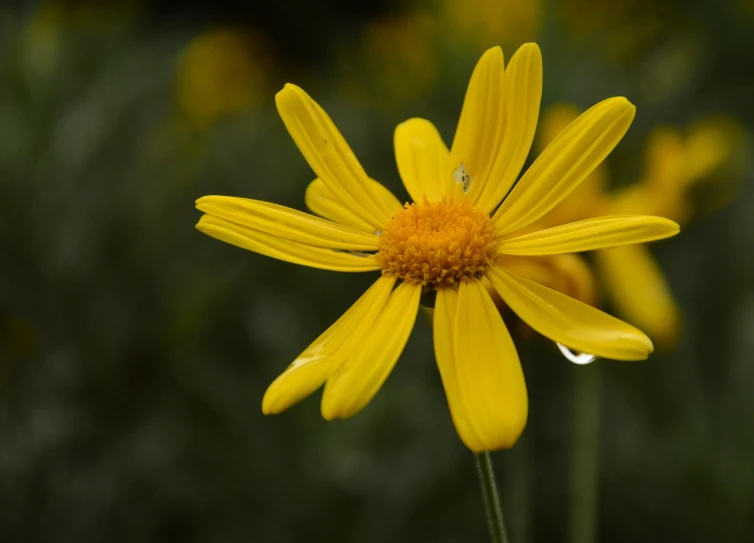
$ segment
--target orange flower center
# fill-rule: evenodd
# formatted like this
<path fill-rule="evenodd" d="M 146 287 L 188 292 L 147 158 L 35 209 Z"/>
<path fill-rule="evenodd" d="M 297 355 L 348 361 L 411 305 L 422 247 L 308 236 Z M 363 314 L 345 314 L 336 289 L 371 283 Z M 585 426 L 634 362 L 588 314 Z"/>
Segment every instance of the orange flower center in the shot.
<path fill-rule="evenodd" d="M 460 281 L 480 277 L 496 255 L 497 242 L 494 229 L 488 216 L 480 210 L 474 209 L 468 201 L 456 203 L 452 198 L 440 201 L 406 204 L 387 224 L 380 236 L 376 258 L 383 270 L 383 274 L 390 274 L 408 282 L 420 283 L 431 288 L 449 287 L 457 285 Z"/>

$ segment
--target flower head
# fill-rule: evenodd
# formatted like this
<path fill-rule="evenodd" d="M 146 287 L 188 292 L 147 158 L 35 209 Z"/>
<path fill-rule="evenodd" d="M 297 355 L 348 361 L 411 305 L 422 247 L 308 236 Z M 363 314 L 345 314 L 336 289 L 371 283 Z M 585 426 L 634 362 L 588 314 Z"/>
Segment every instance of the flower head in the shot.
<path fill-rule="evenodd" d="M 348 418 L 362 409 L 377 393 L 400 356 L 415 321 L 422 293 L 436 292 L 433 320 L 435 354 L 453 419 L 461 439 L 474 452 L 512 447 L 526 424 L 528 405 L 525 381 L 514 344 L 484 283 L 489 282 L 509 307 L 537 332 L 574 349 L 618 360 L 645 359 L 653 349 L 651 341 L 639 330 L 572 298 L 518 275 L 507 268 L 505 259 L 577 252 L 665 238 L 679 232 L 675 222 L 658 217 L 628 216 L 601 217 L 537 231 L 526 230 L 568 196 L 621 139 L 634 117 L 634 107 L 624 98 L 607 99 L 586 112 L 558 136 L 514 186 L 528 154 L 536 128 L 542 85 L 541 54 L 535 43 L 522 46 L 504 70 L 502 50 L 493 47 L 483 55 L 472 75 L 452 147 L 448 149 L 430 121 L 412 118 L 397 127 L 394 142 L 399 173 L 414 203 L 403 205 L 381 185 L 369 178 L 324 110 L 301 89 L 289 84 L 276 96 L 278 109 L 291 136 L 318 177 L 306 191 L 307 206 L 321 218 L 260 201 L 214 196 L 199 199 L 196 206 L 205 213 L 196 227 L 209 235 L 244 248 L 295 263 L 341 271 L 382 271 L 382 275 L 353 306 L 317 339 L 271 384 L 263 400 L 264 413 L 278 413 L 324 385 L 321 408 L 325 419 Z"/>
<path fill-rule="evenodd" d="M 462 282 L 481 278 L 497 254 L 497 241 L 494 229 L 488 216 L 474 207 L 466 200 L 456 203 L 451 197 L 440 201 L 407 204 L 391 218 L 380 235 L 376 257 L 385 274 L 393 275 L 406 282 L 419 283 L 425 287 L 438 288 L 456 285 Z"/>

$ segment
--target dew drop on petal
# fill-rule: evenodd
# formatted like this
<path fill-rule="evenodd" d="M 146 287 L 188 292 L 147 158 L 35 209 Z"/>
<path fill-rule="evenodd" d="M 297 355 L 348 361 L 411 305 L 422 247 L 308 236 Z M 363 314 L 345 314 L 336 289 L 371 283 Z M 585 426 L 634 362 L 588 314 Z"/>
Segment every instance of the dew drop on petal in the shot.
<path fill-rule="evenodd" d="M 576 353 L 572 351 L 567 347 L 561 344 L 556 342 L 556 344 L 560 351 L 566 359 L 575 364 L 580 365 L 586 365 L 591 363 L 598 358 L 596 357 L 598 356 L 587 353 Z"/>

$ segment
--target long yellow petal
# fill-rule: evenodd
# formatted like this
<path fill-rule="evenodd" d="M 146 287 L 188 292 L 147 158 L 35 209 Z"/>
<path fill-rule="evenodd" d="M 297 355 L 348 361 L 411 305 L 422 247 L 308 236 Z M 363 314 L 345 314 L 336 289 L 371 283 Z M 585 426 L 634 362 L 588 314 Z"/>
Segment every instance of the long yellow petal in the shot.
<path fill-rule="evenodd" d="M 321 179 L 317 178 L 309 184 L 305 192 L 305 202 L 308 208 L 314 213 L 320 216 L 338 223 L 352 227 L 359 230 L 372 233 L 376 231 L 374 227 L 366 221 L 361 218 L 341 202 L 324 183 Z"/>
<path fill-rule="evenodd" d="M 501 254 L 538 256 L 580 252 L 631 244 L 641 243 L 670 237 L 679 233 L 679 224 L 666 218 L 640 215 L 616 215 L 583 220 L 514 237 L 501 241 L 497 249 Z"/>
<path fill-rule="evenodd" d="M 556 206 L 569 194 L 599 165 L 618 143 L 630 126 L 635 113 L 635 107 L 623 97 L 606 99 L 589 109 L 557 136 L 527 171 L 499 208 L 494 217 L 497 226 L 503 235 L 514 232 L 536 221 Z"/>
<path fill-rule="evenodd" d="M 268 388 L 263 398 L 262 409 L 264 414 L 278 414 L 309 395 L 322 385 L 332 373 L 350 354 L 368 332 L 385 304 L 396 281 L 394 277 L 382 276 L 352 305 L 350 309 L 333 324 L 296 358 L 288 367 Z"/>
<path fill-rule="evenodd" d="M 607 164 L 603 162 L 592 171 L 576 189 L 557 206 L 543 217 L 541 221 L 546 225 L 553 226 L 597 216 L 602 215 L 609 204 L 606 192 L 608 176 Z M 572 122 L 577 119 L 581 111 L 572 104 L 559 104 L 549 107 L 538 123 L 534 147 L 537 153 L 543 151 L 550 142 Z M 638 213 L 647 213 L 645 210 Z"/>
<path fill-rule="evenodd" d="M 645 246 L 629 246 L 596 252 L 596 264 L 617 312 L 629 322 L 644 329 L 650 337 L 661 345 L 671 345 L 676 341 L 680 327 L 680 313 L 666 280 L 659 266 Z"/>
<path fill-rule="evenodd" d="M 528 413 L 528 403 L 525 380 L 513 342 L 496 307 L 480 281 L 462 283 L 457 291 L 450 289 L 439 289 L 436 301 L 433 322 L 433 331 L 435 352 L 453 421 L 459 435 L 466 446 L 476 452 L 488 451 L 513 447 L 525 426 Z"/>
<path fill-rule="evenodd" d="M 453 334 L 455 330 L 455 321 L 457 310 L 458 290 L 447 288 L 438 290 L 434 308 L 432 312 L 432 325 L 435 356 L 436 360 L 447 398 L 452 420 L 461 439 L 467 447 L 473 450 L 484 451 L 484 444 L 479 437 L 474 426 L 468 416 L 467 411 L 460 393 L 453 343 Z"/>
<path fill-rule="evenodd" d="M 535 43 L 528 43 L 521 46 L 512 58 L 505 72 L 504 113 L 504 136 L 489 178 L 485 184 L 482 192 L 474 202 L 487 213 L 492 211 L 514 184 L 529 154 L 537 127 L 542 91 L 542 60 L 540 48 Z"/>
<path fill-rule="evenodd" d="M 644 174 L 648 184 L 652 186 L 658 193 L 680 195 L 685 187 L 688 179 L 685 173 L 686 163 L 689 158 L 685 156 L 685 151 L 683 137 L 679 130 L 671 126 L 659 126 L 654 128 L 647 138 L 645 148 L 645 157 Z"/>
<path fill-rule="evenodd" d="M 449 168 L 451 175 L 462 167 L 469 176 L 468 183 L 457 182 L 453 175 L 443 178 L 443 194 L 461 197 L 467 192 L 471 195 L 481 192 L 491 173 L 503 138 L 503 112 L 504 64 L 503 53 L 500 47 L 493 47 L 484 53 L 473 71 L 450 153 Z M 464 183 L 468 190 L 464 192 Z"/>
<path fill-rule="evenodd" d="M 685 175 L 690 185 L 708 180 L 718 172 L 721 167 L 732 168 L 730 173 L 740 177 L 739 172 L 744 163 L 739 159 L 743 158 L 741 145 L 746 141 L 742 127 L 733 118 L 717 117 L 709 117 L 695 123 L 690 129 L 686 138 L 686 155 L 688 159 L 686 164 Z"/>
<path fill-rule="evenodd" d="M 418 284 L 403 283 L 394 290 L 385 306 L 367 334 L 346 362 L 339 367 L 326 383 L 322 399 L 321 410 L 323 417 L 328 420 L 351 417 L 365 407 L 378 391 L 388 376 L 404 348 L 414 324 L 418 311 L 421 288 Z"/>
<path fill-rule="evenodd" d="M 335 195 L 325 184 L 321 179 L 316 179 L 308 185 L 305 195 L 305 201 L 310 210 L 320 216 L 340 224 L 351 227 L 364 232 L 374 233 L 382 228 L 376 229 L 366 221 L 361 218 L 338 199 Z M 370 179 L 373 191 L 391 208 L 400 209 L 402 206 L 395 196 L 382 184 L 374 180 Z"/>
<path fill-rule="evenodd" d="M 219 217 L 204 214 L 200 219 L 195 228 L 212 237 L 248 250 L 289 262 L 327 270 L 351 272 L 360 272 L 376 270 L 380 268 L 373 255 L 359 255 L 311 246 L 281 238 L 272 234 L 246 227 Z"/>
<path fill-rule="evenodd" d="M 558 255 L 535 256 L 523 256 L 501 255 L 496 259 L 496 263 L 513 274 L 526 278 L 590 305 L 596 305 L 597 299 L 594 271 L 582 256 L 578 254 L 556 254 Z"/>
<path fill-rule="evenodd" d="M 390 218 L 397 209 L 390 209 L 374 190 L 366 174 L 348 145 L 325 111 L 300 88 L 291 84 L 287 84 L 276 96 L 276 103 L 280 114 L 290 134 L 313 170 L 336 196 L 343 203 L 375 229 L 380 229 Z"/>
<path fill-rule="evenodd" d="M 363 232 L 325 220 L 297 210 L 266 202 L 234 197 L 220 196 L 205 196 L 196 201 L 196 207 L 203 212 L 256 230 L 260 230 L 282 238 L 318 247 L 354 250 L 376 250 L 378 239 L 376 235 Z"/>
<path fill-rule="evenodd" d="M 421 202 L 425 197 L 431 201 L 441 200 L 442 195 L 442 181 L 448 181 L 453 173 L 448 170 L 448 160 L 449 152 L 438 131 L 430 121 L 419 118 L 412 118 L 398 125 L 394 134 L 394 145 L 398 169 L 402 180 L 412 198 L 416 202 Z"/>
<path fill-rule="evenodd" d="M 572 349 L 610 359 L 621 360 L 645 360 L 654 349 L 651 340 L 639 330 L 605 313 L 565 295 L 534 282 L 512 274 L 500 267 L 494 266 L 487 271 L 487 277 L 509 307 L 529 326 L 543 335 Z"/>

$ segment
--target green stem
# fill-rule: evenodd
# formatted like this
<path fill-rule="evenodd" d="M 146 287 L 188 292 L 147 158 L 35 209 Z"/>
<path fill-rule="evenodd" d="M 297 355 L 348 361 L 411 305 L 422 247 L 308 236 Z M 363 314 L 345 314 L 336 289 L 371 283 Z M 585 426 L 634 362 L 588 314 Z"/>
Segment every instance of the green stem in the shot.
<path fill-rule="evenodd" d="M 490 454 L 489 452 L 484 452 L 476 455 L 477 468 L 483 495 L 484 502 L 487 514 L 492 543 L 508 543 L 508 540 L 502 514 L 502 510 Z"/>
<path fill-rule="evenodd" d="M 601 363 L 597 363 L 575 368 L 574 402 L 570 465 L 570 488 L 571 494 L 569 518 L 569 543 L 594 543 L 596 539 L 598 511 L 599 459 L 599 438 L 601 391 Z"/>

